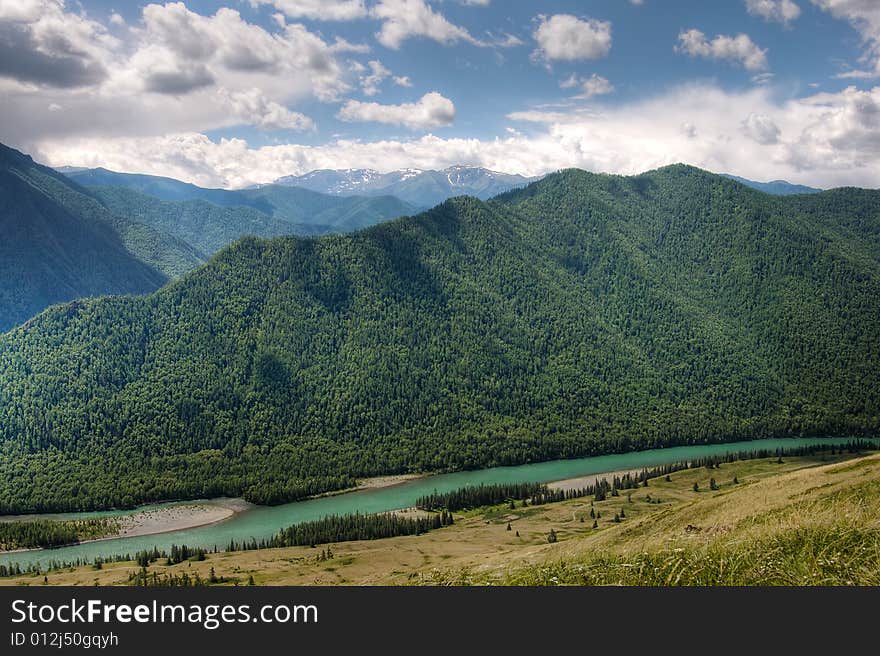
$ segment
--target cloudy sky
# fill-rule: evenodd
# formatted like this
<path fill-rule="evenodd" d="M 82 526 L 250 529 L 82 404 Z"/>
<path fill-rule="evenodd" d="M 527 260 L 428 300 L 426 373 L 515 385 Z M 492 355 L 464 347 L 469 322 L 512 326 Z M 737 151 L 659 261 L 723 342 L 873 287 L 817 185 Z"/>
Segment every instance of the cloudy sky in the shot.
<path fill-rule="evenodd" d="M 238 187 L 322 168 L 440 168 L 459 163 L 533 175 L 573 166 L 595 171 L 631 174 L 679 161 L 760 180 L 781 179 L 823 187 L 846 185 L 880 187 L 880 0 L 415 0 L 225 0 L 145 4 L 123 0 L 0 0 L 0 141 L 26 151 L 49 165 L 103 166 L 115 170 L 166 175 L 208 186 Z"/>

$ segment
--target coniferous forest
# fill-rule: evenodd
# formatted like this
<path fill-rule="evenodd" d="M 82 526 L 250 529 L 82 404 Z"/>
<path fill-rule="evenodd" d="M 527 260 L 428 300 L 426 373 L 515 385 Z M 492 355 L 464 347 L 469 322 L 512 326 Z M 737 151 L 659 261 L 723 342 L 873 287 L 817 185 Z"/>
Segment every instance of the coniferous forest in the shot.
<path fill-rule="evenodd" d="M 595 175 L 571 169 L 490 201 L 456 198 L 426 213 L 350 234 L 316 239 L 243 239 L 151 295 L 83 300 L 55 307 L 0 338 L 0 512 L 93 509 L 167 499 L 241 495 L 258 503 L 276 503 L 346 486 L 361 476 L 484 467 L 687 443 L 798 435 L 868 436 L 880 426 L 880 193 L 846 189 L 807 196 L 773 197 L 692 167 L 673 166 L 635 177 Z"/>

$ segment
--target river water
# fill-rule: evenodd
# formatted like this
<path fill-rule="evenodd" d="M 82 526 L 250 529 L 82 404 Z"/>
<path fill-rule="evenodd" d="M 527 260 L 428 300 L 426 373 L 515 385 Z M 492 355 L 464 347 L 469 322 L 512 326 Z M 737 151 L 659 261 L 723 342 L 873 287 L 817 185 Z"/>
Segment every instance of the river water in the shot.
<path fill-rule="evenodd" d="M 792 448 L 820 444 L 843 444 L 851 438 L 800 438 L 796 439 L 769 439 L 719 444 L 674 447 L 575 459 L 558 460 L 511 467 L 502 467 L 430 476 L 383 488 L 366 489 L 271 507 L 257 506 L 216 524 L 154 535 L 111 539 L 58 548 L 0 555 L 0 564 L 18 563 L 23 567 L 34 563 L 44 567 L 50 562 L 92 561 L 98 557 L 108 559 L 114 556 L 157 547 L 161 550 L 169 550 L 172 544 L 224 549 L 231 539 L 240 542 L 253 538 L 264 539 L 293 524 L 336 514 L 384 512 L 412 507 L 420 496 L 436 491 L 444 492 L 470 485 L 524 482 L 549 482 L 601 473 L 649 467 L 717 455 L 762 449 Z M 137 511 L 117 511 L 96 513 L 68 513 L 43 517 L 61 519 L 128 514 Z"/>

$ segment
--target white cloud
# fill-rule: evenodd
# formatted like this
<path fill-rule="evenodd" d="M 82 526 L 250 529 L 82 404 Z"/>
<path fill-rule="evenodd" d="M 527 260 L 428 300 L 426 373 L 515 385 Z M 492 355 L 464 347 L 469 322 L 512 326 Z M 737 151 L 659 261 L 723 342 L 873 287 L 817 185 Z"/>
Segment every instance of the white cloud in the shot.
<path fill-rule="evenodd" d="M 89 87 L 99 84 L 106 79 L 113 64 L 113 53 L 120 45 L 120 41 L 111 35 L 103 25 L 81 14 L 66 11 L 63 0 L 0 0 L 0 78 L 8 78 L 24 84 L 47 88 L 71 89 Z"/>
<path fill-rule="evenodd" d="M 109 20 L 110 23 L 117 26 L 124 26 L 125 22 L 124 18 L 118 13 L 114 11 L 111 14 Z"/>
<path fill-rule="evenodd" d="M 396 85 L 401 87 L 410 88 L 413 86 L 412 82 L 408 76 L 394 76 L 393 80 Z"/>
<path fill-rule="evenodd" d="M 700 57 L 719 60 L 724 60 L 739 64 L 751 71 L 759 71 L 767 68 L 766 50 L 759 48 L 747 34 L 740 34 L 734 37 L 723 35 L 718 35 L 709 42 L 704 33 L 696 29 L 690 29 L 679 33 L 679 44 L 675 48 L 677 52 L 682 52 L 693 57 Z"/>
<path fill-rule="evenodd" d="M 361 78 L 361 86 L 364 94 L 368 96 L 373 96 L 379 94 L 379 88 L 382 82 L 391 75 L 391 71 L 384 66 L 379 60 L 372 60 L 368 62 L 370 73 Z"/>
<path fill-rule="evenodd" d="M 407 127 L 413 129 L 425 129 L 435 127 L 445 127 L 453 124 L 455 117 L 455 107 L 452 101 L 435 92 L 426 93 L 417 103 L 407 103 L 399 105 L 384 105 L 377 103 L 368 103 L 352 100 L 348 101 L 340 110 L 337 116 L 341 120 L 349 122 L 374 122 Z"/>
<path fill-rule="evenodd" d="M 778 143 L 781 132 L 779 128 L 769 116 L 752 112 L 742 123 L 742 129 L 745 134 L 760 144 L 766 145 Z"/>
<path fill-rule="evenodd" d="M 875 0 L 811 0 L 813 4 L 826 11 L 836 18 L 850 22 L 863 38 L 867 49 L 863 60 L 871 65 L 872 71 L 853 71 L 844 75 L 852 78 L 861 77 L 880 77 L 880 3 Z"/>
<path fill-rule="evenodd" d="M 749 14 L 761 17 L 768 21 L 775 21 L 786 25 L 800 17 L 801 9 L 793 0 L 746 0 L 746 7 Z"/>
<path fill-rule="evenodd" d="M 292 111 L 276 102 L 268 100 L 257 88 L 246 91 L 239 91 L 231 92 L 221 88 L 217 94 L 219 102 L 227 104 L 232 114 L 239 118 L 242 123 L 269 130 L 281 129 L 300 130 L 314 129 L 314 122 L 308 117 L 300 113 Z"/>
<path fill-rule="evenodd" d="M 779 102 L 771 89 L 761 87 L 734 94 L 710 85 L 690 85 L 642 101 L 590 111 L 520 112 L 509 117 L 511 121 L 529 120 L 529 134 L 507 129 L 503 138 L 487 139 L 441 138 L 430 134 L 417 139 L 368 142 L 341 140 L 318 146 L 291 144 L 250 148 L 242 139 L 224 139 L 215 143 L 202 134 L 188 133 L 158 137 L 113 139 L 98 135 L 90 138 L 46 140 L 35 153 L 52 165 L 105 166 L 112 169 L 166 175 L 209 186 L 239 187 L 322 168 L 373 168 L 384 171 L 409 167 L 429 169 L 464 164 L 534 175 L 574 166 L 594 171 L 633 174 L 677 161 L 759 180 L 783 179 L 820 187 L 843 185 L 880 186 L 880 86 L 868 92 L 850 88 L 836 94 L 825 94 Z M 775 143 L 761 143 L 742 131 L 752 115 L 767 117 L 751 123 L 780 126 Z"/>
<path fill-rule="evenodd" d="M 295 110 L 296 105 L 310 99 L 336 103 L 350 90 L 348 73 L 336 59 L 341 52 L 365 52 L 368 48 L 338 38 L 330 43 L 300 25 L 282 22 L 272 31 L 248 22 L 235 10 L 222 8 L 212 15 L 202 15 L 188 9 L 182 2 L 144 6 L 141 20 L 125 31 L 125 43 L 84 14 L 68 11 L 62 0 L 0 0 L 0 46 L 14 44 L 14 57 L 0 53 L 0 116 L 0 140 L 27 148 L 43 139 L 101 136 L 145 136 L 220 129 L 248 123 L 263 129 L 312 129 L 312 120 Z M 65 108 L 50 115 L 44 110 L 51 103 Z"/>
<path fill-rule="evenodd" d="M 273 6 L 287 16 L 294 19 L 305 19 L 329 21 L 349 21 L 367 17 L 367 11 L 363 0 L 250 0 L 251 6 L 269 5 Z"/>
<path fill-rule="evenodd" d="M 588 99 L 596 96 L 609 94 L 614 92 L 615 88 L 607 79 L 596 74 L 592 74 L 590 78 L 582 79 L 574 74 L 559 84 L 562 89 L 580 88 L 581 92 L 577 97 L 583 99 Z"/>
<path fill-rule="evenodd" d="M 333 47 L 299 24 L 286 25 L 282 33 L 270 33 L 259 26 L 245 22 L 237 11 L 226 8 L 219 9 L 214 16 L 204 16 L 190 11 L 182 2 L 163 5 L 149 5 L 143 9 L 144 30 L 141 41 L 156 52 L 160 48 L 182 66 L 204 65 L 214 71 L 219 79 L 221 71 L 229 78 L 265 75 L 276 78 L 277 84 L 285 84 L 285 76 L 307 77 L 316 96 L 323 100 L 335 100 L 346 88 L 341 75 L 341 69 L 335 61 Z"/>
<path fill-rule="evenodd" d="M 405 40 L 414 37 L 424 37 L 445 44 L 451 44 L 462 41 L 476 45 L 485 45 L 476 39 L 465 29 L 449 22 L 443 15 L 436 12 L 423 0 L 379 0 L 378 4 L 371 8 L 370 17 L 383 21 L 380 31 L 376 36 L 381 45 L 397 50 Z"/>
<path fill-rule="evenodd" d="M 596 59 L 604 57 L 609 53 L 612 45 L 611 23 L 592 19 L 583 20 L 569 14 L 559 14 L 549 17 L 541 16 L 539 26 L 533 35 L 539 47 L 533 54 L 533 58 L 537 59 L 570 61 Z"/>

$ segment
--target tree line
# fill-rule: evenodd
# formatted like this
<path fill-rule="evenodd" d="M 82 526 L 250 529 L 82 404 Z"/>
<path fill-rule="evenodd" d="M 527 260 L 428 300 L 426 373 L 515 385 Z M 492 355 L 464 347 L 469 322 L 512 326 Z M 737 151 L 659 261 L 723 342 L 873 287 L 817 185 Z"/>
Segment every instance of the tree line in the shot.
<path fill-rule="evenodd" d="M 118 533 L 119 527 L 118 519 L 110 518 L 93 518 L 80 520 L 61 521 L 45 520 L 0 522 L 0 551 L 9 551 L 21 549 L 49 548 L 75 544 L 81 541 L 102 538 Z"/>

